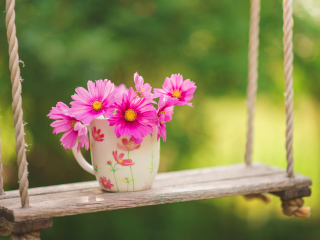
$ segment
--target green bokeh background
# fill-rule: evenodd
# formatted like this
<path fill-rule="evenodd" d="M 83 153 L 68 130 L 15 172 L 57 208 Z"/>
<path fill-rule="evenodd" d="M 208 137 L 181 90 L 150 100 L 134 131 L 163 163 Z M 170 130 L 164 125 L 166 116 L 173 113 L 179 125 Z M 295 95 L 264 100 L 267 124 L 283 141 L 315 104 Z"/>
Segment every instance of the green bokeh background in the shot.
<path fill-rule="evenodd" d="M 64 150 L 59 141 L 61 136 L 52 134 L 51 121 L 46 116 L 57 101 L 69 102 L 76 86 L 86 86 L 87 80 L 110 79 L 116 84 L 124 83 L 128 86 L 133 86 L 133 74 L 137 71 L 153 87 L 160 88 L 165 78 L 173 73 L 179 73 L 195 82 L 198 87 L 192 100 L 194 107 L 176 106 L 172 122 L 167 124 L 168 140 L 162 144 L 160 172 L 229 164 L 243 162 L 247 114 L 245 99 L 247 76 L 248 29 L 250 2 L 229 0 L 222 1 L 162 0 L 75 1 L 55 0 L 16 0 L 16 20 L 20 59 L 26 64 L 21 70 L 23 81 L 23 105 L 28 153 L 30 187 L 35 187 L 91 180 L 95 179 L 79 167 L 69 150 Z M 306 198 L 306 205 L 312 206 L 311 216 L 308 220 L 282 216 L 279 198 L 273 197 L 272 204 L 266 205 L 257 200 L 246 202 L 242 196 L 164 205 L 89 214 L 54 219 L 52 229 L 41 232 L 42 239 L 243 239 L 320 239 L 320 176 L 320 52 L 320 0 L 294 0 L 294 57 L 295 119 L 294 144 L 295 170 L 312 178 L 312 198 Z M 285 130 L 282 34 L 282 1 L 270 0 L 261 2 L 259 74 L 259 85 L 255 119 L 255 138 L 253 158 L 259 161 L 285 168 Z M 0 108 L 1 148 L 3 157 L 5 190 L 18 189 L 16 158 L 11 103 L 11 87 L 8 66 L 8 51 L 5 24 L 5 1 L 0 1 L 0 44 Z"/>

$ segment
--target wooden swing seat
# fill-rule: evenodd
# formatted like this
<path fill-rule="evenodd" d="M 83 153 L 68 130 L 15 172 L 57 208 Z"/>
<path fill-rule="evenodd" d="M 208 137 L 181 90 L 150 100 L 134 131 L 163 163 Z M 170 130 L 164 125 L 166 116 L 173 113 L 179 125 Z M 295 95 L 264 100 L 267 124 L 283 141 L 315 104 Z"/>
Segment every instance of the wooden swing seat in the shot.
<path fill-rule="evenodd" d="M 283 199 L 287 199 L 308 196 L 311 194 L 309 187 L 312 183 L 310 178 L 296 173 L 294 178 L 288 178 L 285 170 L 279 168 L 258 163 L 248 166 L 241 164 L 237 164 L 226 166 L 211 167 L 199 169 L 162 173 L 158 174 L 153 185 L 152 189 L 138 192 L 111 193 L 102 191 L 97 181 L 67 184 L 29 189 L 30 203 L 30 208 L 21 208 L 21 202 L 18 190 L 12 191 L 7 191 L 5 195 L 0 196 L 0 224 L 10 230 L 17 233 L 36 231 L 52 227 L 52 218 L 66 216 L 96 212 L 168 203 L 242 195 L 264 193 L 268 192 L 278 195 Z"/>

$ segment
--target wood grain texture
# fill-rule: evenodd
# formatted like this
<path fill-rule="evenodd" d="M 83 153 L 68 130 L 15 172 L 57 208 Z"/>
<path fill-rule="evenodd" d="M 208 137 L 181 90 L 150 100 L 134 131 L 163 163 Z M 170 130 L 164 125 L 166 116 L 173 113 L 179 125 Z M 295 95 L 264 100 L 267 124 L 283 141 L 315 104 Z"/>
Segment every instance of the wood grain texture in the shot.
<path fill-rule="evenodd" d="M 29 193 L 30 197 L 30 208 L 20 209 L 20 201 L 17 191 L 7 192 L 7 196 L 0 196 L 1 216 L 7 220 L 16 222 L 64 216 L 119 209 L 176 202 L 178 202 L 232 196 L 270 192 L 278 192 L 284 190 L 311 186 L 311 179 L 302 175 L 296 174 L 295 178 L 287 178 L 285 170 L 260 164 L 254 164 L 250 167 L 243 164 L 237 164 L 235 165 L 162 173 L 158 174 L 152 189 L 138 192 L 118 193 L 108 193 L 101 190 L 96 181 L 30 189 Z"/>

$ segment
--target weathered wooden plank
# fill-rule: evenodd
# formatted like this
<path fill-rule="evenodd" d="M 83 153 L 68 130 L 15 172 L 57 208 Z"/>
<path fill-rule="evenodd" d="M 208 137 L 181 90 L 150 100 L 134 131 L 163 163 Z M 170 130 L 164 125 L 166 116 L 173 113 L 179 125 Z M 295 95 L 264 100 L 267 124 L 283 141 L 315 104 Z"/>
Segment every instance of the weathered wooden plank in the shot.
<path fill-rule="evenodd" d="M 162 187 L 160 183 L 150 190 L 138 192 L 120 193 L 107 193 L 102 191 L 98 188 L 79 190 L 68 192 L 29 196 L 31 208 L 22 209 L 18 198 L 0 200 L 3 211 L 3 217 L 12 221 L 23 221 L 48 217 L 55 217 L 118 209 L 160 204 L 222 197 L 260 193 L 281 191 L 290 188 L 298 187 L 303 187 L 311 185 L 311 180 L 303 175 L 296 174 L 295 178 L 287 178 L 285 171 L 268 175 L 254 176 L 239 178 L 214 181 L 210 181 L 197 183 L 188 183 L 180 185 L 167 186 L 166 182 Z"/>
<path fill-rule="evenodd" d="M 155 187 L 160 184 L 162 186 L 167 186 L 184 184 L 191 183 L 210 181 L 215 181 L 238 178 L 253 176 L 257 176 L 264 175 L 273 174 L 277 172 L 283 172 L 283 170 L 281 169 L 262 164 L 256 163 L 251 166 L 247 166 L 241 163 L 228 166 L 223 166 L 213 167 L 198 169 L 177 171 L 173 172 L 159 173 L 156 178 L 155 182 L 153 186 Z M 79 190 L 84 189 L 96 188 L 100 186 L 97 181 L 89 181 L 91 182 L 86 182 L 66 184 L 53 186 L 33 188 L 29 189 L 29 196 L 45 194 Z M 19 198 L 19 190 L 13 191 L 7 191 L 4 195 L 0 196 L 0 202 L 2 198 L 3 199 L 13 198 L 15 197 Z"/>
<path fill-rule="evenodd" d="M 21 208 L 18 190 L 7 192 L 7 195 L 0 197 L 0 217 L 9 222 L 23 222 L 48 218 L 94 212 L 151 205 L 167 203 L 213 198 L 269 192 L 283 192 L 288 189 L 292 192 L 294 189 L 307 187 L 312 184 L 310 179 L 297 173 L 294 178 L 287 178 L 284 170 L 262 164 L 258 164 L 248 167 L 243 164 L 236 164 L 234 165 L 181 171 L 158 174 L 152 189 L 139 192 L 117 193 L 111 193 L 103 192 L 96 181 L 62 185 L 30 189 L 29 193 L 30 197 L 30 208 Z"/>
<path fill-rule="evenodd" d="M 52 226 L 52 219 L 50 218 L 33 220 L 18 222 L 12 222 L 2 217 L 0 217 L 0 225 L 4 227 L 14 233 L 19 234 L 31 232 L 38 231 L 51 228 Z"/>

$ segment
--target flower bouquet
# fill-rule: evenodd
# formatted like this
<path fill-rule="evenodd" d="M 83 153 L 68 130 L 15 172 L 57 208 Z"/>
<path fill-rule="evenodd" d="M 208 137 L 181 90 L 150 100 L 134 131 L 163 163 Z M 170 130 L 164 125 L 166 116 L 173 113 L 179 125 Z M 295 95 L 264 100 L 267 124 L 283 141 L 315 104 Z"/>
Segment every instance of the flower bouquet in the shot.
<path fill-rule="evenodd" d="M 96 176 L 103 190 L 115 192 L 120 191 L 136 191 L 150 188 L 157 172 L 159 163 L 160 147 L 159 141 L 160 137 L 166 142 L 166 123 L 171 121 L 175 105 L 193 105 L 189 102 L 193 97 L 196 87 L 194 83 L 188 79 L 184 80 L 181 74 L 174 74 L 169 78 L 167 77 L 161 89 L 154 88 L 153 94 L 151 86 L 138 74 L 134 73 L 135 91 L 131 86 L 128 90 L 123 84 L 116 86 L 109 80 L 88 81 L 87 85 L 88 89 L 81 87 L 76 88 L 76 93 L 72 96 L 71 107 L 59 101 L 47 116 L 55 121 L 50 125 L 54 128 L 53 133 L 59 133 L 64 132 L 60 140 L 65 149 L 72 149 L 76 159 L 83 168 Z M 92 165 L 87 163 L 80 152 L 80 148 L 89 149 L 88 129 L 89 130 Z M 154 100 L 159 98 L 158 103 Z"/>

